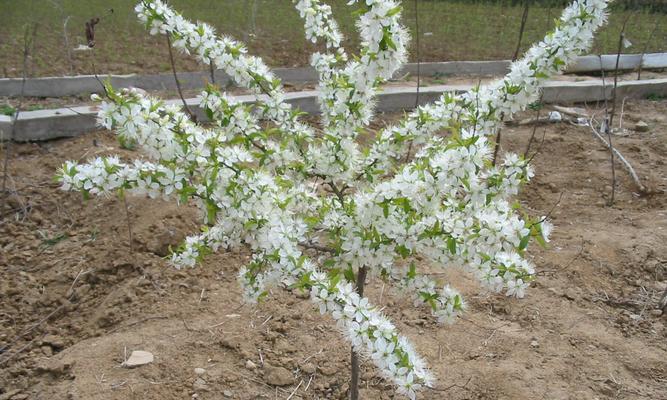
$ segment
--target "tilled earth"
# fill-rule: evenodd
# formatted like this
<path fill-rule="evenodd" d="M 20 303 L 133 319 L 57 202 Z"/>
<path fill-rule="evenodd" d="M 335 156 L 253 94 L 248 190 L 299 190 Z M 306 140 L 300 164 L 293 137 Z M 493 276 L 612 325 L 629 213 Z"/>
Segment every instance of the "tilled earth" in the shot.
<path fill-rule="evenodd" d="M 277 289 L 260 306 L 242 305 L 236 272 L 249 258 L 245 252 L 210 255 L 200 268 L 177 271 L 163 257 L 199 226 L 198 210 L 191 206 L 139 198 L 123 201 L 115 198 L 83 200 L 79 194 L 61 192 L 52 177 L 63 161 L 113 153 L 134 159 L 139 153 L 119 149 L 110 133 L 97 132 L 71 139 L 34 144 L 15 144 L 11 147 L 7 185 L 12 192 L 3 207 L 0 234 L 0 399 L 257 399 L 346 399 L 349 370 L 349 347 L 333 327 L 331 318 L 320 316 L 304 296 Z M 540 276 L 522 301 L 481 291 L 471 278 L 457 270 L 442 271 L 435 266 L 422 266 L 463 291 L 470 310 L 453 326 L 442 326 L 377 278 L 369 286 L 369 295 L 414 343 L 438 377 L 438 389 L 422 392 L 423 399 L 667 399 L 667 319 L 656 307 L 667 285 L 667 166 L 667 101 L 633 101 L 625 103 L 623 124 L 629 131 L 613 137 L 614 143 L 636 169 L 649 193 L 639 193 L 625 171 L 617 165 L 618 185 L 614 205 L 607 206 L 611 187 L 609 153 L 586 129 L 565 123 L 538 126 L 534 143 L 536 177 L 522 192 L 521 203 L 536 216 L 551 213 L 556 228 L 548 249 L 530 248 Z M 381 379 L 368 361 L 362 369 L 362 399 L 395 399 L 391 385 Z M 505 128 L 501 148 L 522 153 L 534 129 L 531 125 Z M 133 350 L 146 350 L 155 354 L 155 362 L 132 370 L 120 366 Z M 649 125 L 648 133 L 631 130 L 640 119 Z"/>

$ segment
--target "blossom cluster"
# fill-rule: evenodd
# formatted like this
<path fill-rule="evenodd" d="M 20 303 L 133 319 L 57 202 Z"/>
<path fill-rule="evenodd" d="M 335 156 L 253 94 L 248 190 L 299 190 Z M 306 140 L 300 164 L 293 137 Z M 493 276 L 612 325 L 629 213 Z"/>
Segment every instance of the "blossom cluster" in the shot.
<path fill-rule="evenodd" d="M 209 121 L 205 124 L 195 122 L 178 106 L 133 90 L 116 91 L 108 84 L 98 116 L 99 124 L 115 132 L 123 144 L 140 146 L 148 159 L 126 162 L 114 156 L 96 158 L 86 163 L 66 162 L 59 174 L 63 189 L 80 191 L 86 196 L 130 193 L 194 203 L 202 210 L 203 231 L 187 238 L 171 257 L 178 268 L 196 266 L 206 255 L 221 249 L 249 249 L 252 260 L 238 272 L 246 301 L 254 302 L 268 295 L 271 286 L 282 285 L 308 292 L 322 314 L 329 314 L 356 351 L 366 355 L 401 394 L 413 399 L 419 390 L 434 383 L 428 368 L 410 343 L 380 310 L 355 291 L 355 276 L 366 271 L 396 283 L 419 306 L 425 306 L 440 323 L 453 323 L 467 306 L 460 292 L 420 271 L 424 260 L 436 268 L 460 267 L 474 275 L 482 285 L 510 296 L 523 297 L 536 272 L 526 253 L 530 242 L 547 243 L 552 227 L 546 217 L 520 216 L 513 198 L 534 173 L 525 159 L 508 153 L 494 166 L 491 161 L 493 137 L 504 121 L 539 97 L 539 84 L 562 69 L 590 45 L 595 30 L 605 23 L 607 0 L 575 0 L 563 13 L 555 29 L 512 65 L 506 77 L 461 95 L 445 94 L 435 103 L 417 108 L 397 124 L 385 129 L 366 146 L 357 139 L 373 118 L 374 100 L 381 84 L 398 71 L 406 58 L 408 35 L 401 23 L 401 3 L 393 0 L 351 0 L 349 4 L 362 3 L 357 26 L 362 40 L 359 53 L 350 57 L 341 45 L 342 37 L 329 6 L 318 0 L 293 0 L 304 25 L 307 40 L 324 43 L 324 53 L 315 53 L 310 61 L 319 74 L 319 102 L 322 110 L 321 129 L 305 124 L 286 100 L 281 83 L 258 57 L 249 56 L 244 46 L 231 38 L 218 36 L 208 24 L 190 22 L 161 0 L 142 0 L 134 10 L 152 34 L 167 35 L 175 48 L 207 65 L 222 69 L 239 85 L 252 91 L 258 99 L 254 107 L 239 103 L 211 84 L 199 96 L 199 106 Z"/>

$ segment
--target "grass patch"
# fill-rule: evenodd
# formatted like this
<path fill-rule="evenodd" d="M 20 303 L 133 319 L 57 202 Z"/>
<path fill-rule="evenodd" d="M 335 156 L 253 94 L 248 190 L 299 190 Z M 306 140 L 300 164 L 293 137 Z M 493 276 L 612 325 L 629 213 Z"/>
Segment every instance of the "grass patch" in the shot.
<path fill-rule="evenodd" d="M 4 104 L 6 105 L 0 105 L 0 115 L 11 116 L 13 116 L 16 111 L 12 106 L 8 105 Z"/>
<path fill-rule="evenodd" d="M 5 55 L 0 62 L 4 76 L 20 76 L 22 67 L 21 53 L 23 26 L 35 21 L 38 25 L 28 72 L 28 76 L 41 76 L 91 73 L 92 55 L 90 51 L 73 52 L 70 66 L 64 44 L 63 22 L 69 16 L 67 31 L 71 48 L 85 43 L 84 22 L 95 16 L 103 16 L 101 23 L 97 26 L 95 56 L 99 72 L 128 73 L 168 72 L 170 66 L 164 37 L 151 37 L 137 21 L 133 8 L 137 0 L 55 0 L 51 2 L 39 0 L 6 1 L 0 16 L 0 49 Z M 510 59 L 515 49 L 523 8 L 511 2 L 429 1 L 421 0 L 419 7 L 421 58 L 425 61 Z M 307 66 L 311 52 L 317 48 L 304 40 L 302 23 L 290 0 L 170 0 L 171 4 L 189 19 L 207 21 L 222 32 L 247 43 L 250 52 L 263 57 L 270 66 Z M 634 46 L 625 52 L 641 52 L 657 18 L 666 18 L 665 14 L 616 9 L 610 16 L 610 23 L 598 34 L 593 52 L 615 52 L 622 22 L 631 14 L 627 35 Z M 554 26 L 554 20 L 561 13 L 561 6 L 533 5 L 531 9 L 523 40 L 524 50 Z M 346 6 L 347 0 L 329 0 L 346 38 L 345 44 L 348 49 L 358 47 L 358 41 L 352 14 L 359 6 Z M 659 26 L 647 48 L 648 52 L 667 51 L 667 23 Z M 414 34 L 415 19 L 413 1 L 405 1 L 404 22 Z M 190 57 L 179 56 L 177 62 L 179 70 L 202 70 Z M 415 60 L 415 50 L 411 48 L 411 61 Z M 61 10 L 51 4 L 61 4 Z M 115 11 L 109 15 L 110 7 Z"/>
<path fill-rule="evenodd" d="M 661 101 L 667 99 L 667 96 L 659 94 L 653 93 L 646 95 L 646 99 L 652 101 Z"/>
<path fill-rule="evenodd" d="M 41 237 L 41 246 L 44 248 L 52 247 L 64 240 L 68 239 L 69 236 L 65 233 L 58 233 L 53 236 L 50 236 L 46 233 L 42 231 L 37 231 Z"/>

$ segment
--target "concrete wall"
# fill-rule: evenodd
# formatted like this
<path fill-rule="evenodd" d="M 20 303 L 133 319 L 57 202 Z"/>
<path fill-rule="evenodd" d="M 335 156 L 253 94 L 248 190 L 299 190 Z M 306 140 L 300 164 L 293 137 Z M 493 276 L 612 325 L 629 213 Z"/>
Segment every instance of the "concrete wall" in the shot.
<path fill-rule="evenodd" d="M 17 121 L 14 134 L 14 141 L 37 141 L 63 137 L 69 137 L 96 130 L 96 117 L 97 107 L 85 107 L 21 112 Z M 611 97 L 612 86 L 608 84 L 604 89 L 601 80 L 572 82 L 555 81 L 547 82 L 543 85 L 543 101 L 549 103 L 562 103 L 595 102 Z M 416 95 L 416 87 L 387 87 L 379 94 L 377 110 L 384 113 L 415 108 Z M 667 79 L 656 79 L 652 80 L 632 81 L 619 82 L 617 98 L 628 97 L 643 98 L 650 94 L 667 96 Z M 285 100 L 295 107 L 307 113 L 318 113 L 317 91 L 287 92 Z M 435 101 L 445 92 L 464 92 L 472 88 L 468 86 L 441 85 L 420 88 L 419 104 L 425 104 Z M 11 130 L 11 117 L 0 116 L 0 128 L 5 139 L 9 138 Z M 206 120 L 203 112 L 197 108 L 197 98 L 185 100 L 197 113 L 200 120 Z M 255 96 L 236 96 L 237 101 L 251 104 L 255 102 Z M 172 104 L 181 104 L 180 98 L 166 101 Z"/>
<path fill-rule="evenodd" d="M 34 97 L 57 97 L 83 95 L 102 92 L 100 84 L 94 76 L 75 76 L 73 77 L 59 77 L 29 78 L 26 82 L 24 95 Z M 506 73 L 511 61 L 466 61 L 421 63 L 420 68 L 422 76 L 449 75 L 501 75 Z M 102 79 L 110 78 L 115 88 L 138 87 L 147 90 L 177 90 L 172 74 L 153 74 L 151 75 L 119 75 L 99 76 Z M 317 75 L 312 68 L 280 68 L 274 69 L 275 74 L 285 82 L 292 83 L 317 82 Z M 211 79 L 208 72 L 184 72 L 178 74 L 183 89 L 200 89 Z M 576 73 L 595 72 L 600 71 L 600 56 L 581 56 L 567 72 Z M 15 78 L 0 79 L 0 96 L 17 97 L 21 92 L 21 79 Z M 667 68 L 667 53 L 645 54 L 643 61 L 643 69 L 656 69 Z M 642 59 L 641 55 L 621 55 L 619 68 L 623 70 L 632 70 L 638 68 Z M 616 55 L 603 55 L 602 66 L 606 71 L 615 69 Z M 216 83 L 223 87 L 233 83 L 227 74 L 221 71 L 215 71 Z M 417 64 L 407 64 L 396 76 L 401 76 L 407 73 L 417 75 Z"/>

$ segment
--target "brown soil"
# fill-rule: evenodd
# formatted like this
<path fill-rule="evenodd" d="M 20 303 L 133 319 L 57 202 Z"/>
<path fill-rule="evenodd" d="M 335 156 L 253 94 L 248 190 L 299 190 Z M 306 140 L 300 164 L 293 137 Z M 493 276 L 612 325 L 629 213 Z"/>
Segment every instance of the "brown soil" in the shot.
<path fill-rule="evenodd" d="M 61 192 L 51 179 L 55 171 L 65 159 L 83 159 L 99 154 L 118 153 L 130 159 L 139 154 L 119 149 L 111 134 L 98 132 L 68 140 L 12 146 L 7 185 L 13 192 L 2 209 L 0 237 L 0 399 L 163 399 L 182 398 L 287 399 L 346 398 L 349 348 L 335 331 L 329 318 L 319 316 L 307 299 L 278 289 L 260 306 L 242 305 L 235 271 L 249 258 L 245 252 L 210 255 L 202 267 L 181 271 L 173 270 L 164 259 L 169 247 L 198 229 L 198 214 L 192 207 L 136 198 L 127 199 L 134 242 L 129 246 L 126 213 L 123 202 L 113 198 L 85 201 L 77 194 Z M 663 192 L 667 189 L 667 102 L 632 101 L 625 105 L 624 125 L 631 129 L 640 118 L 652 128 L 647 133 L 631 132 L 613 139 L 655 194 L 639 195 L 624 169 L 616 168 L 619 179 L 615 205 L 606 207 L 610 189 L 609 153 L 583 128 L 563 123 L 546 126 L 541 151 L 533 161 L 538 175 L 524 190 L 520 201 L 534 214 L 543 215 L 551 211 L 556 228 L 549 249 L 530 249 L 541 276 L 522 301 L 482 292 L 470 277 L 451 271 L 444 275 L 466 294 L 470 309 L 456 325 L 444 327 L 376 280 L 370 284 L 369 295 L 413 341 L 431 365 L 441 391 L 424 391 L 422 399 L 667 399 L 667 320 L 655 306 L 667 285 L 667 201 Z M 363 399 L 395 398 L 390 385 L 377 377 L 374 368 L 365 362 L 362 373 Z M 522 152 L 533 129 L 529 126 L 505 129 L 502 147 Z M 132 350 L 147 350 L 155 354 L 155 362 L 132 370 L 120 366 Z M 541 142 L 543 128 L 539 126 L 537 136 Z M 194 368 L 206 369 L 198 377 Z"/>

